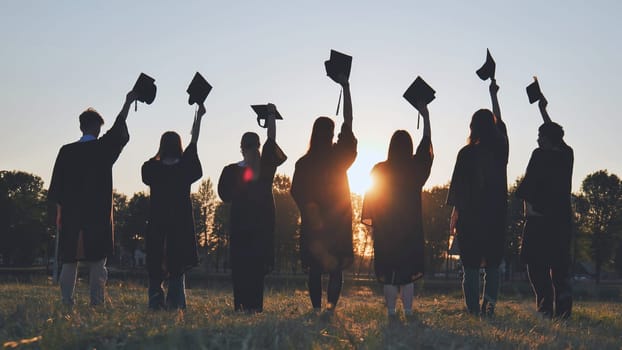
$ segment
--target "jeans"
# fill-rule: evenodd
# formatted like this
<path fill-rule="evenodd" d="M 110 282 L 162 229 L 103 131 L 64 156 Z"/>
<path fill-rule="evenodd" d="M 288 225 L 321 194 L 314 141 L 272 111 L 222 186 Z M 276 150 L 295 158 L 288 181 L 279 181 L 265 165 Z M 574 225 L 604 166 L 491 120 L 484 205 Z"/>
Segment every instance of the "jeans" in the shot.
<path fill-rule="evenodd" d="M 168 281 L 168 293 L 166 296 L 166 302 L 164 296 L 164 291 L 162 286 L 163 280 L 159 278 L 150 278 L 148 287 L 149 305 L 149 309 L 157 310 L 166 308 L 171 309 L 186 309 L 185 284 L 185 273 L 177 276 L 171 276 Z"/>
<path fill-rule="evenodd" d="M 311 267 L 308 281 L 309 293 L 313 308 L 317 309 L 321 308 L 322 284 L 322 273 L 321 269 Z M 342 289 L 343 277 L 341 269 L 329 273 L 329 280 L 327 290 L 327 296 L 328 308 L 332 309 L 336 306 Z"/>
<path fill-rule="evenodd" d="M 389 315 L 395 315 L 396 311 L 396 303 L 398 294 L 398 290 L 400 292 L 405 315 L 408 315 L 412 313 L 412 307 L 414 296 L 414 283 L 411 282 L 407 284 L 399 286 L 397 285 L 385 284 L 383 288 L 384 292 L 385 300 L 387 306 L 387 310 Z"/>
<path fill-rule="evenodd" d="M 84 262 L 89 268 L 89 279 L 90 301 L 90 305 L 98 305 L 104 303 L 105 287 L 108 275 L 106 267 L 106 258 L 95 261 L 88 261 Z M 77 278 L 78 262 L 71 263 L 63 263 L 59 279 L 60 283 L 62 302 L 67 305 L 73 305 L 75 288 Z"/>
<path fill-rule="evenodd" d="M 491 266 L 483 268 L 485 272 L 483 289 L 484 293 L 481 308 L 479 303 L 480 295 L 480 268 L 463 267 L 464 274 L 463 281 L 463 290 L 467 311 L 472 314 L 481 314 L 492 316 L 494 313 L 494 309 L 498 295 L 500 274 L 498 266 L 490 267 Z"/>

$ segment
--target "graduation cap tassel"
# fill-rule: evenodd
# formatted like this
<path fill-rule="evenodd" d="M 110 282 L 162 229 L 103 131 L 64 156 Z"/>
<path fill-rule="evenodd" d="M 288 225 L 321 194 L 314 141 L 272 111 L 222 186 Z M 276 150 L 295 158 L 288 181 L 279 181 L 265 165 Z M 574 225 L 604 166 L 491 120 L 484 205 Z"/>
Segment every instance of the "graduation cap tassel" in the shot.
<path fill-rule="evenodd" d="M 343 90 L 341 90 L 340 93 L 339 97 L 338 102 L 336 113 L 336 115 L 339 115 L 340 104 Z"/>
<path fill-rule="evenodd" d="M 419 111 L 418 113 L 417 128 L 418 129 L 419 129 L 420 123 L 420 119 L 421 115 Z"/>
<path fill-rule="evenodd" d="M 137 100 L 135 100 L 135 112 L 137 112 Z"/>

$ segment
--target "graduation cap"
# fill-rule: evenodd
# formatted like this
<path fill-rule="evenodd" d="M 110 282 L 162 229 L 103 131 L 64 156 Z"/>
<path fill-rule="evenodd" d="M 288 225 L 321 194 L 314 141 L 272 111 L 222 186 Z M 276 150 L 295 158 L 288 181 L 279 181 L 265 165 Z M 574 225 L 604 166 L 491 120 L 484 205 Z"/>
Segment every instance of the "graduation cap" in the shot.
<path fill-rule="evenodd" d="M 415 80 L 409 87 L 405 92 L 403 96 L 406 100 L 420 112 L 416 105 L 421 102 L 427 105 L 433 100 L 435 99 L 435 92 L 419 75 Z M 418 120 L 418 126 L 419 124 L 419 118 Z"/>
<path fill-rule="evenodd" d="M 348 79 L 351 71 L 352 56 L 350 56 L 334 50 L 331 50 L 330 55 L 330 59 L 324 62 L 327 74 L 333 81 L 338 82 L 338 75 L 343 74 L 347 80 Z"/>
<path fill-rule="evenodd" d="M 195 103 L 199 104 L 203 104 L 208 95 L 213 87 L 204 79 L 204 77 L 197 71 L 187 89 L 187 93 L 189 94 L 188 103 L 191 105 Z"/>
<path fill-rule="evenodd" d="M 487 48 L 487 54 L 485 63 L 483 64 L 481 68 L 476 71 L 476 73 L 479 77 L 482 80 L 486 80 L 489 78 L 493 79 L 495 78 L 495 74 L 496 64 L 490 53 L 490 52 Z"/>
<path fill-rule="evenodd" d="M 534 76 L 534 82 L 527 86 L 526 89 L 530 104 L 532 104 L 537 101 L 541 99 L 543 96 L 538 83 L 537 77 Z"/>
<path fill-rule="evenodd" d="M 270 114 L 269 108 L 269 104 L 265 104 L 261 105 L 251 105 L 251 108 L 254 110 L 257 115 L 257 121 L 259 126 L 263 128 L 267 127 L 265 121 L 271 113 Z M 275 119 L 281 120 L 283 119 L 275 106 Z M 265 120 L 264 121 L 263 125 L 261 124 L 261 120 Z"/>
<path fill-rule="evenodd" d="M 154 85 L 155 80 L 149 76 L 143 73 L 141 73 L 136 82 L 132 90 L 135 92 L 138 101 L 145 103 L 150 104 L 154 101 L 156 94 L 157 89 L 155 83 Z"/>
<path fill-rule="evenodd" d="M 435 92 L 419 75 L 415 80 L 409 87 L 405 92 L 403 96 L 413 107 L 417 108 L 418 102 L 422 102 L 428 104 L 435 99 Z"/>

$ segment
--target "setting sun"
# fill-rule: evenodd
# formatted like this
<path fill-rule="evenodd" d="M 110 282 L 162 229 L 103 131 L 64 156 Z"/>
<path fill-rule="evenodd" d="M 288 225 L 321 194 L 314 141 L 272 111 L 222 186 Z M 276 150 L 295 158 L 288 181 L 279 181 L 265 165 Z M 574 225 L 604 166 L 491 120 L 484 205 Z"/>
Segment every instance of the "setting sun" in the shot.
<path fill-rule="evenodd" d="M 374 165 L 386 159 L 386 157 L 381 150 L 363 147 L 359 151 L 357 158 L 348 171 L 348 178 L 351 192 L 362 195 L 368 190 L 372 183 L 370 173 Z"/>

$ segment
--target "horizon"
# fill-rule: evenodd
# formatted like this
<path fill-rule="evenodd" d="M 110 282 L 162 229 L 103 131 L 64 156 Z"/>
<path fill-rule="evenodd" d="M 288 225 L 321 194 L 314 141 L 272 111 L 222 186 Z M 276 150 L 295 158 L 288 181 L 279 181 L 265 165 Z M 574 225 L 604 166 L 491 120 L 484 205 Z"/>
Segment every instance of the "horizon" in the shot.
<path fill-rule="evenodd" d="M 340 88 L 326 76 L 323 64 L 332 48 L 353 56 L 350 79 L 354 113 L 353 130 L 359 142 L 358 157 L 349 172 L 352 193 L 362 194 L 372 166 L 385 159 L 390 137 L 395 129 L 409 130 L 416 148 L 423 131 L 416 129 L 417 112 L 401 96 L 418 74 L 435 89 L 437 98 L 429 105 L 435 158 L 426 189 L 449 183 L 458 150 L 465 145 L 470 117 L 478 108 L 491 108 L 487 85 L 474 72 L 484 63 L 487 47 L 496 61 L 502 119 L 507 123 L 510 145 L 508 187 L 523 174 L 536 143 L 537 128 L 542 122 L 536 105 L 528 104 L 525 88 L 537 75 L 552 119 L 564 127 L 566 142 L 576 151 L 572 192 L 579 193 L 582 180 L 599 169 L 622 175 L 622 165 L 614 151 L 622 148 L 622 139 L 615 134 L 622 126 L 615 95 L 622 72 L 621 28 L 616 22 L 622 3 L 607 1 L 594 5 L 578 2 L 500 4 L 489 2 L 476 5 L 460 3 L 418 5 L 403 1 L 390 5 L 348 3 L 330 4 L 331 11 L 321 4 L 293 4 L 277 1 L 266 4 L 210 4 L 197 1 L 174 7 L 149 2 L 92 4 L 9 2 L 0 5 L 0 33 L 7 53 L 0 72 L 4 79 L 0 86 L 3 150 L 0 159 L 3 170 L 21 170 L 40 176 L 48 187 L 54 161 L 61 146 L 79 139 L 78 113 L 92 105 L 106 120 L 102 133 L 110 127 L 140 72 L 154 77 L 159 91 L 152 105 L 139 104 L 128 116 L 130 140 L 114 167 L 113 184 L 118 191 L 128 195 L 149 189 L 140 180 L 140 166 L 156 152 L 161 133 L 170 129 L 179 133 L 186 146 L 195 108 L 187 104 L 186 87 L 197 70 L 215 87 L 208 97 L 198 148 L 205 179 L 210 178 L 216 186 L 223 166 L 240 160 L 239 139 L 244 131 L 256 131 L 264 143 L 266 132 L 257 126 L 250 104 L 274 102 L 285 119 L 277 123 L 277 141 L 289 158 L 276 172 L 292 177 L 295 161 L 305 152 L 314 119 L 323 114 L 331 117 L 339 128 L 342 118 L 334 115 Z"/>

